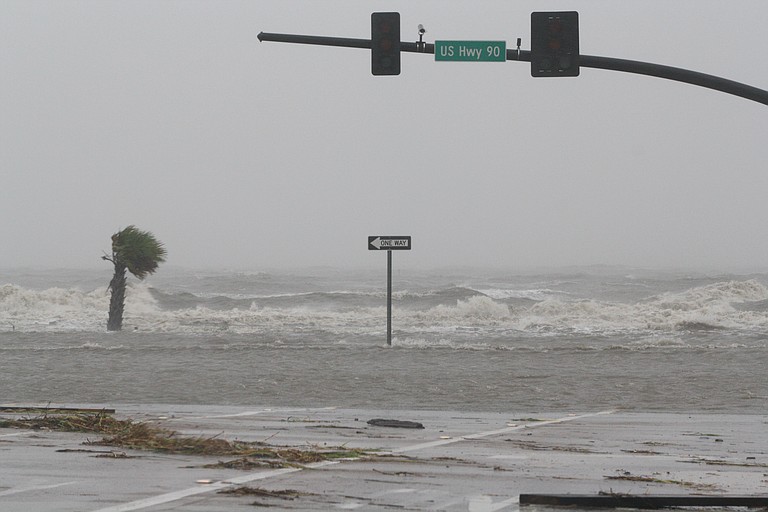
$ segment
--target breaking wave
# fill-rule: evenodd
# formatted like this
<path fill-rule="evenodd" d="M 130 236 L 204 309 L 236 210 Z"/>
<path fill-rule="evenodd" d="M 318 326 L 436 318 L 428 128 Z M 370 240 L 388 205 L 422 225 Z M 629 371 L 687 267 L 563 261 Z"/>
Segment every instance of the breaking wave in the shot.
<path fill-rule="evenodd" d="M 515 291 L 486 293 L 463 287 L 450 286 L 440 289 L 397 293 L 394 298 L 394 320 L 400 329 L 416 340 L 419 332 L 468 333 L 483 335 L 545 334 L 549 335 L 588 334 L 703 332 L 731 330 L 755 330 L 768 328 L 768 288 L 754 280 L 718 282 L 673 293 L 665 293 L 630 303 L 571 298 L 551 291 Z M 225 333 L 241 334 L 322 332 L 344 337 L 379 332 L 386 313 L 382 294 L 378 291 L 352 291 L 318 292 L 246 297 L 168 292 L 151 288 L 143 283 L 132 283 L 127 293 L 124 328 L 143 331 L 192 334 Z M 102 289 L 86 292 L 75 289 L 52 288 L 38 291 L 6 283 L 0 287 L 0 332 L 14 331 L 27 332 L 104 332 L 109 302 L 108 292 Z M 524 296 L 528 299 L 522 302 L 506 300 Z"/>

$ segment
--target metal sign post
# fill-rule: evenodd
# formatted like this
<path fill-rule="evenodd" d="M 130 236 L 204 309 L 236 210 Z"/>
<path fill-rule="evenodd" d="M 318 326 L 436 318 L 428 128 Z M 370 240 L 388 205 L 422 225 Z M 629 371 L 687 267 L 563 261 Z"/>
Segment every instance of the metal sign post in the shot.
<path fill-rule="evenodd" d="M 388 249 L 387 254 L 387 345 L 391 347 L 392 319 L 392 251 Z"/>
<path fill-rule="evenodd" d="M 391 336 L 392 330 L 391 326 L 392 310 L 392 250 L 411 250 L 411 236 L 368 236 L 368 250 L 387 250 L 387 345 L 392 346 Z"/>

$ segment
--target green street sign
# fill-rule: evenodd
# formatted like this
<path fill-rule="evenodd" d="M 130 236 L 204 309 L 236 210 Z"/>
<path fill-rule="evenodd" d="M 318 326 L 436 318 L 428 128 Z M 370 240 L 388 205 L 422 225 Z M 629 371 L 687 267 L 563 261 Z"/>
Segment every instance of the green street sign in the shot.
<path fill-rule="evenodd" d="M 435 61 L 460 61 L 483 62 L 506 62 L 506 41 L 435 41 Z"/>

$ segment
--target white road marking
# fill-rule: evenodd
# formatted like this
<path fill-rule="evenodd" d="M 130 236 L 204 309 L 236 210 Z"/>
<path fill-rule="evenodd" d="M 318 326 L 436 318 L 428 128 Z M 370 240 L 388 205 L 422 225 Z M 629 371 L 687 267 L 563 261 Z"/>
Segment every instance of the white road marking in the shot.
<path fill-rule="evenodd" d="M 558 424 L 581 419 L 602 415 L 611 414 L 615 410 L 607 410 L 594 413 L 570 416 L 523 425 L 519 425 L 496 430 L 466 435 L 449 439 L 442 439 L 410 446 L 394 449 L 387 453 L 403 453 L 456 443 L 465 440 L 479 439 L 496 435 L 506 434 L 511 432 L 553 424 Z"/>
<path fill-rule="evenodd" d="M 5 490 L 0 492 L 0 496 L 7 496 L 27 492 L 41 490 L 51 489 L 55 488 L 75 484 L 79 482 L 75 481 L 69 481 L 71 482 L 66 482 L 55 484 L 13 488 Z"/>
<path fill-rule="evenodd" d="M 393 489 L 386 490 L 370 495 L 371 498 L 376 498 L 392 494 L 400 494 L 413 493 L 417 491 L 416 489 L 412 488 L 399 488 Z"/>
<path fill-rule="evenodd" d="M 168 493 L 110 507 L 99 509 L 98 512 L 123 512 L 143 509 L 179 500 L 187 497 L 223 489 L 239 483 L 261 479 L 265 479 L 290 473 L 300 471 L 300 468 L 287 468 L 256 474 L 246 475 L 252 477 L 251 480 L 246 480 L 246 477 L 241 477 L 223 482 L 216 482 Z M 234 480 L 240 480 L 236 483 Z"/>
<path fill-rule="evenodd" d="M 254 481 L 267 479 L 301 471 L 305 469 L 318 469 L 323 467 L 340 463 L 340 461 L 325 461 L 306 465 L 301 468 L 287 468 L 250 474 L 210 484 L 200 485 L 194 487 L 96 510 L 95 512 L 125 512 L 143 509 L 179 500 L 187 497 L 210 492 Z M 614 413 L 612 410 L 580 415 L 576 415 L 524 425 L 489 431 L 452 438 L 417 444 L 380 453 L 405 453 L 459 442 L 463 440 L 477 439 L 546 425 L 562 423 L 602 415 Z M 496 504 L 489 504 L 485 510 L 494 511 L 499 510 L 515 503 L 519 496 Z"/>
<path fill-rule="evenodd" d="M 488 496 L 478 496 L 466 497 L 463 499 L 454 499 L 447 502 L 441 503 L 435 507 L 435 510 L 443 510 L 461 504 L 466 504 L 469 512 L 495 512 L 510 507 L 514 510 L 519 510 L 519 495 L 493 504 L 492 498 Z"/>
<path fill-rule="evenodd" d="M 518 506 L 514 508 L 519 509 L 519 495 L 496 503 L 492 503 L 492 498 L 489 502 L 475 505 L 474 509 L 470 503 L 469 512 L 495 512 L 516 505 Z"/>
<path fill-rule="evenodd" d="M 312 408 L 279 408 L 281 409 L 268 408 L 257 410 L 230 414 L 199 416 L 183 416 L 168 418 L 166 419 L 179 421 L 201 419 L 209 419 L 230 418 L 252 416 L 267 413 L 301 412 L 311 412 L 335 410 L 337 407 Z"/>
<path fill-rule="evenodd" d="M 252 416 L 266 413 L 275 412 L 271 409 L 262 409 L 264 410 L 247 411 L 239 413 L 218 415 L 194 416 L 188 417 L 182 416 L 171 418 L 172 420 L 183 421 L 189 420 L 208 419 L 212 419 L 231 418 Z"/>
<path fill-rule="evenodd" d="M 275 412 L 279 413 L 286 412 L 317 412 L 332 411 L 338 408 L 336 407 L 315 407 L 308 409 L 304 406 L 299 408 L 291 409 L 263 409 L 256 411 L 239 412 L 234 414 L 221 414 L 214 416 L 201 416 L 201 418 L 236 418 L 240 416 L 254 416 L 258 414 L 263 414 L 267 412 Z M 181 419 L 190 419 L 188 418 L 178 418 Z"/>
<path fill-rule="evenodd" d="M 138 510 L 179 500 L 187 497 L 219 490 L 259 480 L 267 479 L 279 476 L 301 471 L 306 468 L 311 469 L 317 469 L 325 466 L 339 463 L 339 461 L 324 461 L 322 462 L 308 464 L 302 468 L 287 468 L 264 472 L 247 474 L 243 476 L 222 481 L 214 482 L 210 484 L 203 484 L 190 488 L 164 494 L 110 507 L 100 509 L 94 512 L 124 512 Z"/>

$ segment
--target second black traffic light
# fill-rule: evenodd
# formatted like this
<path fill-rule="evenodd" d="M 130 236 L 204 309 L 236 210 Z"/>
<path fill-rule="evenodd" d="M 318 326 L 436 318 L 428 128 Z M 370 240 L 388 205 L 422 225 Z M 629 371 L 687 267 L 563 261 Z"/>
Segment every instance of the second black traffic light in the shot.
<path fill-rule="evenodd" d="M 531 17 L 531 76 L 536 77 L 578 76 L 580 71 L 579 52 L 578 12 L 571 11 L 563 12 L 532 12 Z"/>
<path fill-rule="evenodd" d="M 377 12 L 371 14 L 371 41 L 372 75 L 399 75 L 401 66 L 400 49 L 400 16 L 398 12 Z"/>

